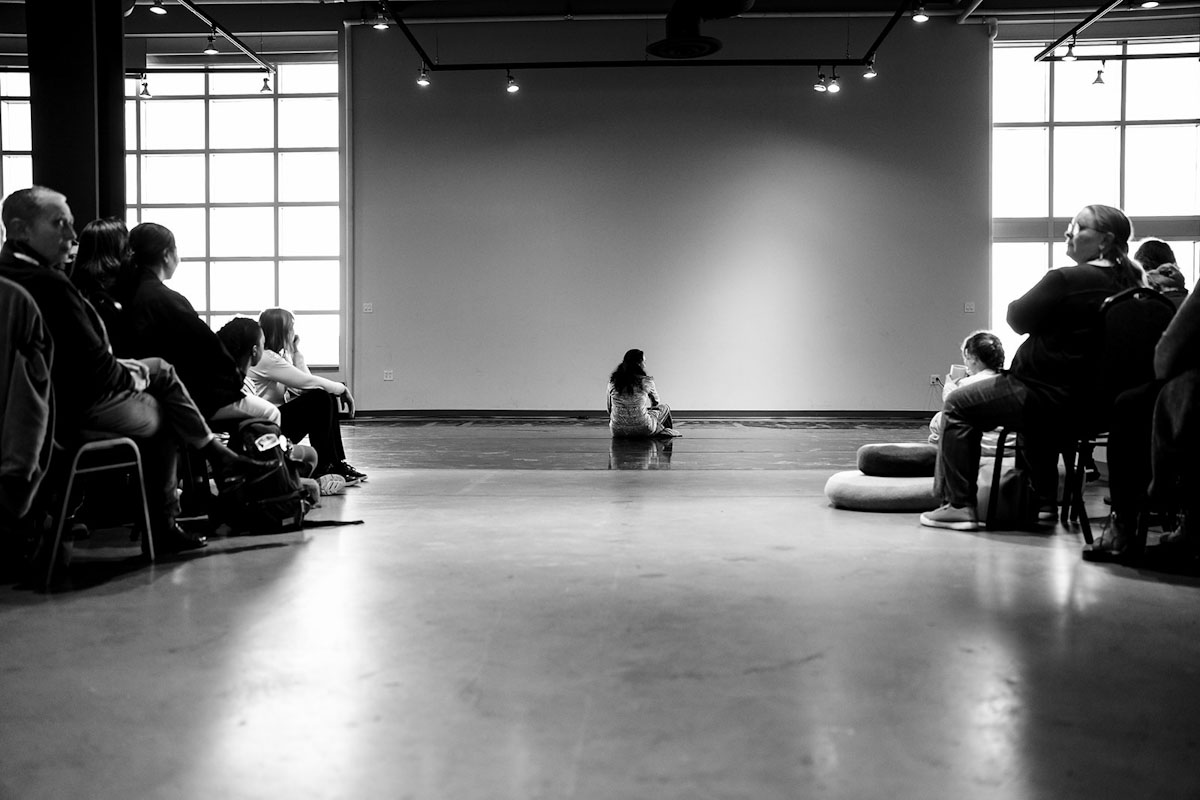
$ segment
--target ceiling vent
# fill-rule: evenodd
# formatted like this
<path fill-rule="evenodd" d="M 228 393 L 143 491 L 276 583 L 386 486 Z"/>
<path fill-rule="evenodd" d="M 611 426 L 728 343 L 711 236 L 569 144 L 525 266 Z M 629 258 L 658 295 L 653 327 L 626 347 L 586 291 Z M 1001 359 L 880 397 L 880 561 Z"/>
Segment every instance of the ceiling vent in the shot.
<path fill-rule="evenodd" d="M 676 0 L 666 17 L 666 38 L 648 45 L 645 50 L 650 55 L 666 59 L 693 59 L 711 55 L 721 49 L 722 43 L 718 39 L 700 35 L 700 21 L 734 17 L 749 10 L 754 5 L 754 0 Z"/>

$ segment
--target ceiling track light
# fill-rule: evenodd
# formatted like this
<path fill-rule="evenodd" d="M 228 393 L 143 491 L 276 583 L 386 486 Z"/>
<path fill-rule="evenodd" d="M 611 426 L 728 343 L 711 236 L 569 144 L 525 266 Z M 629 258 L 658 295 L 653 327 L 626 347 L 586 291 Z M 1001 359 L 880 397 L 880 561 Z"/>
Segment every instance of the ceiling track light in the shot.
<path fill-rule="evenodd" d="M 874 59 L 872 59 L 868 64 L 866 69 L 863 74 L 863 77 L 867 79 L 871 79 L 876 78 L 878 73 L 875 68 Z"/>
<path fill-rule="evenodd" d="M 826 92 L 828 88 L 826 78 L 820 67 L 818 67 L 818 72 L 817 79 L 813 85 L 813 90 L 819 92 Z"/>
<path fill-rule="evenodd" d="M 1106 61 L 1102 60 L 1101 64 L 1101 68 L 1097 70 L 1096 77 L 1091 84 L 1095 85 L 1106 85 L 1103 76 L 1106 65 Z"/>
<path fill-rule="evenodd" d="M 1141 7 L 1139 8 L 1148 9 L 1156 8 L 1161 4 L 1156 0 L 1146 0 L 1138 5 Z"/>
<path fill-rule="evenodd" d="M 511 70 L 507 70 L 507 80 L 506 91 L 510 94 L 514 94 L 520 91 L 520 85 L 512 74 Z"/>
<path fill-rule="evenodd" d="M 428 87 L 431 83 L 428 74 L 427 68 L 425 64 L 422 64 L 418 77 L 416 80 L 417 85 L 421 87 Z"/>
<path fill-rule="evenodd" d="M 827 89 L 829 93 L 834 94 L 840 92 L 841 90 L 840 82 L 836 71 L 836 67 L 834 67 Z"/>
<path fill-rule="evenodd" d="M 918 3 L 916 7 L 912 12 L 912 20 L 917 23 L 923 23 L 928 21 L 929 17 L 925 10 L 924 3 Z"/>
<path fill-rule="evenodd" d="M 374 21 L 372 27 L 377 30 L 384 31 L 390 29 L 390 21 L 385 13 L 384 5 L 381 3 L 379 7 Z"/>
<path fill-rule="evenodd" d="M 163 0 L 154 0 L 154 2 L 150 9 L 150 12 L 157 15 L 164 15 L 168 13 L 163 4 Z"/>
<path fill-rule="evenodd" d="M 141 88 L 138 94 L 139 97 L 145 98 L 149 98 L 152 96 L 148 88 L 148 80 L 147 76 L 144 72 L 141 76 Z"/>
<path fill-rule="evenodd" d="M 270 75 L 265 75 L 263 79 L 263 84 L 259 91 L 262 93 L 272 93 L 272 89 L 269 80 Z"/>
<path fill-rule="evenodd" d="M 203 52 L 205 55 L 212 56 L 218 55 L 220 51 L 218 49 L 215 44 L 215 28 L 212 33 L 208 36 L 208 42 L 206 47 Z"/>
<path fill-rule="evenodd" d="M 1067 52 L 1062 58 L 1063 61 L 1069 62 L 1073 62 L 1077 60 L 1077 57 L 1074 51 L 1075 43 L 1075 37 L 1073 36 L 1068 48 Z"/>

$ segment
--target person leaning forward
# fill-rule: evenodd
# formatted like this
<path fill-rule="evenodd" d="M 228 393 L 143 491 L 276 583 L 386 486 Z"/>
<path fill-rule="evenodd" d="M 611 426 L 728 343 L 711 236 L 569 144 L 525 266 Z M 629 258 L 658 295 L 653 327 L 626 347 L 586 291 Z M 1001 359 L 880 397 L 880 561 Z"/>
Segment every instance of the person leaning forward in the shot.
<path fill-rule="evenodd" d="M 179 441 L 198 449 L 218 468 L 258 469 L 257 463 L 239 456 L 222 444 L 208 427 L 170 363 L 156 358 L 138 360 L 114 358 L 101 317 L 61 270 L 75 239 L 74 221 L 65 196 L 49 188 L 36 186 L 11 193 L 0 208 L 6 238 L 0 253 L 0 275 L 24 287 L 36 301 L 56 349 L 51 377 L 56 399 L 56 441 L 69 443 L 91 433 L 131 437 L 137 441 L 144 461 L 144 475 L 156 547 L 170 552 L 204 547 L 206 537 L 182 530 L 175 521 L 179 509 L 176 488 L 176 461 Z"/>

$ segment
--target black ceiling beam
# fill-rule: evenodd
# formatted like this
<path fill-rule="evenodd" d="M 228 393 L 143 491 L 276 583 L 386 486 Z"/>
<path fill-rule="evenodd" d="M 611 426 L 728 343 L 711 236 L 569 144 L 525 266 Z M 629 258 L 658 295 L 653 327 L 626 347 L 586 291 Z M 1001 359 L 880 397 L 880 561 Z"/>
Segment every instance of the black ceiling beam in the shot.
<path fill-rule="evenodd" d="M 666 59 L 573 61 L 511 62 L 467 63 L 449 64 L 439 63 L 432 59 L 412 32 L 390 0 L 381 0 L 384 8 L 421 59 L 423 66 L 431 72 L 472 71 L 513 69 L 512 70 L 647 67 L 774 67 L 867 66 L 873 62 L 877 51 L 898 22 L 910 8 L 911 0 L 901 0 L 899 6 L 865 55 L 860 58 L 835 58 L 815 59 L 811 58 L 670 60 Z"/>
<path fill-rule="evenodd" d="M 1114 0 L 1106 5 L 1102 6 L 1070 30 L 1061 36 L 1054 42 L 1033 58 L 1036 63 L 1043 60 L 1068 39 L 1073 39 L 1078 35 L 1119 5 L 1123 5 L 1126 0 Z"/>

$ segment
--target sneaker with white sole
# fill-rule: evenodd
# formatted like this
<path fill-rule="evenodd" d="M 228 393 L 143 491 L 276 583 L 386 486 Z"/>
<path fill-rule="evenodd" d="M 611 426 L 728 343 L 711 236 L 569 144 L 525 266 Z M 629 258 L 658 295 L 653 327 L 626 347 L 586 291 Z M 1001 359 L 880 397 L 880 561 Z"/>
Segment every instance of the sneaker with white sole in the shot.
<path fill-rule="evenodd" d="M 981 526 L 977 519 L 975 509 L 969 506 L 965 507 L 954 507 L 948 503 L 932 511 L 921 514 L 920 521 L 923 526 L 956 530 L 978 530 Z"/>

